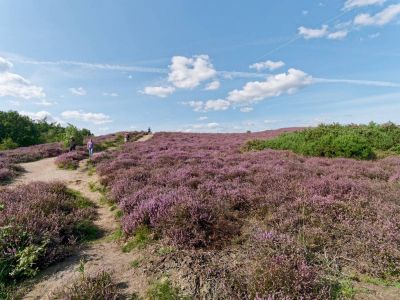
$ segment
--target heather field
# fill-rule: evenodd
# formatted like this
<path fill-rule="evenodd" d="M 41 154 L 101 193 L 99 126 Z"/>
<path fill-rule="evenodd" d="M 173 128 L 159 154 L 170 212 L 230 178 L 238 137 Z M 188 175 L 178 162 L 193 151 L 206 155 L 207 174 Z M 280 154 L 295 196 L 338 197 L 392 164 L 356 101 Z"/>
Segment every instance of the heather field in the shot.
<path fill-rule="evenodd" d="M 85 240 L 92 238 L 97 234 L 97 230 L 92 223 L 96 216 L 94 205 L 79 194 L 68 189 L 64 184 L 55 182 L 51 183 L 36 182 L 26 185 L 20 185 L 16 187 L 0 189 L 0 299 L 15 299 L 11 296 L 15 291 L 15 286 L 25 279 L 33 277 L 41 270 L 71 254 L 77 244 Z"/>
<path fill-rule="evenodd" d="M 121 225 L 126 240 L 134 239 L 147 228 L 156 244 L 166 245 L 172 249 L 162 260 L 149 262 L 146 268 L 148 273 L 169 272 L 186 292 L 196 298 L 225 299 L 320 299 L 351 298 L 357 293 L 353 284 L 357 282 L 383 282 L 389 286 L 398 284 L 400 278 L 400 158 L 396 156 L 370 161 L 306 157 L 287 151 L 267 150 L 246 152 L 243 147 L 247 141 L 269 139 L 296 128 L 245 134 L 208 134 L 158 133 L 146 143 L 129 143 L 120 150 L 94 158 L 101 181 L 109 190 L 109 197 L 117 203 L 122 212 Z"/>

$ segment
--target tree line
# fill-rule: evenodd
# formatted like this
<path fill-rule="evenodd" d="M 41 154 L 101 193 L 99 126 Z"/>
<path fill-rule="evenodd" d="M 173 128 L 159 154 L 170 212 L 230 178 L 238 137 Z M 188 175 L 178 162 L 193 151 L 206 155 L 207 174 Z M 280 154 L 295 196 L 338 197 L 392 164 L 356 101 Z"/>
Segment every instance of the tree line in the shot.
<path fill-rule="evenodd" d="M 45 119 L 37 121 L 32 119 L 27 116 L 22 115 L 15 111 L 7 111 L 9 112 L 0 111 L 0 150 L 5 150 L 46 143 L 59 142 L 63 142 L 66 146 L 73 137 L 78 144 L 82 144 L 84 137 L 92 135 L 89 129 L 78 129 L 75 125 L 69 124 L 65 127 L 55 122 L 49 122 Z"/>

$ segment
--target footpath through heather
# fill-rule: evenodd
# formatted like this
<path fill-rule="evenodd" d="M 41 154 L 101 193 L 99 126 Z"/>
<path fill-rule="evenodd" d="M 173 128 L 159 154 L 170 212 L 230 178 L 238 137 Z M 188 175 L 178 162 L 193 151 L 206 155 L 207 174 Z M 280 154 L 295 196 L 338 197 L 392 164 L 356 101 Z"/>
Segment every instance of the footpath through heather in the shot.
<path fill-rule="evenodd" d="M 108 206 L 100 201 L 102 195 L 98 192 L 92 192 L 89 187 L 89 183 L 98 182 L 98 178 L 95 174 L 89 177 L 86 160 L 81 161 L 79 168 L 76 170 L 59 170 L 54 163 L 55 157 L 34 162 L 21 164 L 26 171 L 23 175 L 16 180 L 12 185 L 23 184 L 29 183 L 35 181 L 41 181 L 48 182 L 57 180 L 63 182 L 70 188 L 79 192 L 97 205 L 97 209 L 98 217 L 95 223 L 102 233 L 102 238 L 89 243 L 63 261 L 54 265 L 43 271 L 39 277 L 31 281 L 32 287 L 30 291 L 23 299 L 51 299 L 51 294 L 56 291 L 66 287 L 78 279 L 81 274 L 78 270 L 81 262 L 85 262 L 85 274 L 95 274 L 103 270 L 111 273 L 120 284 L 124 294 L 129 295 L 133 293 L 141 294 L 141 291 L 145 290 L 147 282 L 145 276 L 140 270 L 132 268 L 130 263 L 135 259 L 135 255 L 131 253 L 123 253 L 121 249 L 121 245 L 110 239 L 110 235 L 118 229 L 118 224 L 113 213 Z M 151 135 L 147 135 L 136 142 L 144 142 L 151 138 Z"/>

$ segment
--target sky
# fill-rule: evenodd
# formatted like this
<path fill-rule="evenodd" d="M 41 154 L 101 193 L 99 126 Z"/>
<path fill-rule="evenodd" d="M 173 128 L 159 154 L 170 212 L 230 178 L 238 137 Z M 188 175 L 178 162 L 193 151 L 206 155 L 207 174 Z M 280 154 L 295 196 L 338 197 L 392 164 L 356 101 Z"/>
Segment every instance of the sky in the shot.
<path fill-rule="evenodd" d="M 241 1 L 213 0 L 190 1 L 186 0 L 108 0 L 0 0 L 0 110 L 15 110 L 30 117 L 88 128 L 97 134 L 126 130 L 137 130 L 151 128 L 155 131 L 230 132 L 256 131 L 295 126 L 312 126 L 322 123 L 400 122 L 400 1 L 384 0 L 286 0 L 276 1 L 254 0 Z"/>

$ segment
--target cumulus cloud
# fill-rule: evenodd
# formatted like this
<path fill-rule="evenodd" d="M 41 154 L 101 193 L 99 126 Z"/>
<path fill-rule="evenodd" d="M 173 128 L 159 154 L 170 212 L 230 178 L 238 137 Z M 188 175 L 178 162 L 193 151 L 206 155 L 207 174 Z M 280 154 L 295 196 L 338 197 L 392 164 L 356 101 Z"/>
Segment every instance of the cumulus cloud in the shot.
<path fill-rule="evenodd" d="M 213 81 L 206 86 L 205 90 L 215 90 L 219 89 L 220 85 L 220 82 L 217 80 L 215 80 Z"/>
<path fill-rule="evenodd" d="M 50 112 L 46 111 L 32 112 L 22 111 L 18 112 L 22 115 L 24 115 L 29 117 L 32 119 L 37 121 L 42 120 L 46 120 L 50 122 L 54 122 L 55 120 L 52 116 Z"/>
<path fill-rule="evenodd" d="M 79 96 L 83 96 L 87 94 L 86 90 L 82 87 L 77 87 L 79 88 L 70 88 L 69 91 L 73 94 Z"/>
<path fill-rule="evenodd" d="M 98 125 L 112 122 L 111 118 L 109 116 L 102 113 L 94 113 L 90 112 L 86 113 L 81 111 L 65 111 L 61 113 L 61 115 L 64 119 L 69 120 L 73 119 L 75 120 L 79 120 L 92 123 Z"/>
<path fill-rule="evenodd" d="M 243 107 L 239 109 L 241 110 L 239 111 L 246 113 L 253 111 L 253 108 L 251 107 Z"/>
<path fill-rule="evenodd" d="M 198 55 L 190 58 L 182 56 L 174 56 L 172 59 L 172 64 L 168 67 L 170 68 L 170 72 L 168 76 L 168 81 L 172 83 L 175 87 L 185 89 L 192 89 L 198 86 L 201 82 L 209 80 L 216 76 L 217 73 L 212 64 L 208 55 Z"/>
<path fill-rule="evenodd" d="M 194 111 L 198 112 L 219 111 L 227 110 L 230 106 L 232 104 L 228 101 L 224 99 L 215 99 L 217 100 L 199 101 L 190 101 L 182 103 L 184 104 L 191 107 Z"/>
<path fill-rule="evenodd" d="M 151 86 L 147 87 L 144 87 L 146 88 L 142 91 L 140 92 L 143 94 L 155 96 L 162 98 L 164 98 L 171 94 L 175 91 L 175 88 L 173 87 Z"/>
<path fill-rule="evenodd" d="M 343 39 L 348 35 L 348 31 L 346 30 L 342 30 L 334 32 L 328 34 L 327 38 L 333 40 L 339 40 Z"/>
<path fill-rule="evenodd" d="M 257 71 L 261 71 L 267 69 L 272 71 L 274 70 L 282 67 L 286 65 L 285 64 L 283 61 L 277 61 L 275 62 L 270 60 L 266 60 L 268 61 L 260 62 L 256 63 L 249 66 L 250 69 L 256 69 Z"/>
<path fill-rule="evenodd" d="M 357 15 L 354 20 L 354 24 L 360 26 L 382 26 L 387 24 L 394 20 L 399 14 L 400 16 L 400 4 L 395 4 L 387 7 L 380 12 L 376 14 L 371 16 L 371 15 L 366 13 Z"/>
<path fill-rule="evenodd" d="M 10 72 L 14 64 L 4 58 L 0 57 L 0 97 L 4 97 L 7 96 L 26 99 L 40 98 L 44 98 L 45 94 L 42 87 L 36 86 L 31 84 L 28 80 L 21 76 L 17 74 Z"/>
<path fill-rule="evenodd" d="M 387 0 L 347 0 L 344 5 L 343 9 L 346 10 L 350 10 L 356 8 L 373 5 L 381 5 Z"/>
<path fill-rule="evenodd" d="M 307 28 L 303 26 L 299 27 L 298 29 L 298 33 L 305 39 L 312 39 L 325 37 L 329 34 L 328 27 L 327 25 L 323 25 L 320 29 L 316 28 L 318 29 Z"/>
<path fill-rule="evenodd" d="M 183 102 L 183 104 L 188 106 L 191 107 L 194 111 L 198 112 L 202 112 L 204 109 L 204 102 L 202 101 L 189 101 L 187 102 Z"/>
<path fill-rule="evenodd" d="M 229 101 L 222 99 L 219 99 L 215 100 L 209 100 L 205 102 L 204 106 L 204 110 L 207 111 L 217 111 L 226 110 L 230 107 L 231 103 Z"/>
<path fill-rule="evenodd" d="M 283 73 L 268 77 L 265 81 L 248 82 L 240 91 L 236 89 L 230 92 L 227 98 L 230 103 L 245 104 L 256 102 L 271 97 L 279 96 L 284 93 L 292 94 L 299 89 L 310 85 L 313 81 L 311 76 L 300 70 L 290 68 L 287 73 Z"/>

